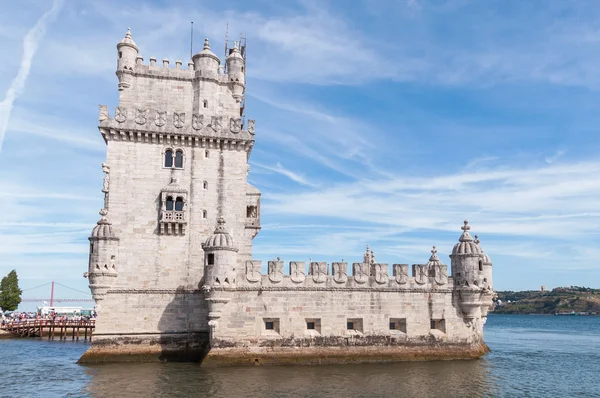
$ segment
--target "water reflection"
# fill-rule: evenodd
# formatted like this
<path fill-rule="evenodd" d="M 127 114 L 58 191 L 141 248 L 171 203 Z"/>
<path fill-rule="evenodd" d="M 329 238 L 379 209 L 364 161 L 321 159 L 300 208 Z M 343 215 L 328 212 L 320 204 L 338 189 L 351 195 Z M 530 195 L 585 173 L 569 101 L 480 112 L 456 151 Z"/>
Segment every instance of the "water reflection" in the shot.
<path fill-rule="evenodd" d="M 158 397 L 186 396 L 203 397 L 394 397 L 398 396 L 417 397 L 479 397 L 499 395 L 499 388 L 492 377 L 487 360 L 416 362 L 391 364 L 311 366 L 259 367 L 206 369 L 194 364 L 140 364 L 100 365 L 87 367 L 86 371 L 92 379 L 86 390 L 93 397 L 112 397 L 135 396 Z"/>

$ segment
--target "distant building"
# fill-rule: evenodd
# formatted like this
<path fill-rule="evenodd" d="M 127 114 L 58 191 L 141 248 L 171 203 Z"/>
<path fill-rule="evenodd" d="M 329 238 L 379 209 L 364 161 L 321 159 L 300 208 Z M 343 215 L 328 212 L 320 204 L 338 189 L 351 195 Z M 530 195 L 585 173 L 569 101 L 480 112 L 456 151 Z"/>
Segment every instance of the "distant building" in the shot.
<path fill-rule="evenodd" d="M 543 284 L 541 287 L 541 292 L 546 292 L 546 288 Z"/>
<path fill-rule="evenodd" d="M 101 216 L 90 237 L 89 282 L 99 315 L 92 345 L 80 361 L 85 362 L 140 359 L 148 356 L 164 359 L 203 360 L 205 365 L 280 363 L 368 362 L 416 359 L 478 358 L 489 351 L 483 340 L 483 327 L 493 296 L 491 261 L 471 235 L 467 220 L 451 255 L 451 275 L 434 247 L 427 262 L 411 265 L 378 263 L 368 245 L 362 261 L 350 265 L 346 262 L 292 261 L 287 266 L 278 258 L 267 262 L 268 273 L 262 274 L 262 261 L 252 259 L 252 241 L 261 228 L 260 192 L 247 182 L 250 154 L 255 142 L 255 122 L 244 115 L 246 63 L 246 47 L 243 41 L 226 50 L 224 66 L 205 39 L 203 50 L 193 56 L 185 69 L 179 60 L 173 69 L 166 58 L 159 64 L 154 56 L 145 64 L 129 31 L 117 46 L 117 69 L 119 104 L 111 118 L 106 106 L 100 106 L 99 130 L 107 145 L 103 190 L 105 201 Z"/>

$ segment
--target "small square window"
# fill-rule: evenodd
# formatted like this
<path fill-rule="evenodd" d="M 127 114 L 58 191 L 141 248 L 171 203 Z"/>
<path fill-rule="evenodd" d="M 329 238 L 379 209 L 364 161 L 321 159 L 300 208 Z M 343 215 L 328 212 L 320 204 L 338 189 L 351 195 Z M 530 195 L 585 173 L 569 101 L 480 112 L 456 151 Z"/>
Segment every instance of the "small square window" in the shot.
<path fill-rule="evenodd" d="M 265 324 L 265 329 L 268 330 L 274 330 L 274 322 L 270 321 L 266 321 Z"/>
<path fill-rule="evenodd" d="M 406 333 L 406 318 L 390 318 L 389 321 L 389 327 L 390 331 L 396 331 Z"/>
<path fill-rule="evenodd" d="M 348 333 L 357 334 L 362 334 L 363 332 L 363 319 L 361 318 L 349 318 L 351 319 L 347 319 L 347 331 Z"/>
<path fill-rule="evenodd" d="M 354 330 L 354 322 L 347 322 L 347 330 Z"/>
<path fill-rule="evenodd" d="M 312 336 L 316 336 L 320 335 L 321 331 L 321 319 L 319 318 L 309 318 L 305 319 L 306 325 L 306 329 L 304 334 Z"/>
<path fill-rule="evenodd" d="M 445 322 L 445 320 L 443 319 L 431 319 L 430 322 L 430 329 L 439 331 L 443 333 L 446 333 Z"/>
<path fill-rule="evenodd" d="M 394 322 L 390 322 L 389 325 L 389 329 L 391 330 L 395 330 L 396 328 L 396 324 Z"/>
<path fill-rule="evenodd" d="M 279 318 L 263 318 L 263 334 L 269 336 L 279 336 L 280 328 L 280 323 Z"/>
<path fill-rule="evenodd" d="M 307 329 L 310 330 L 314 330 L 315 328 L 315 323 L 313 322 L 307 322 Z"/>

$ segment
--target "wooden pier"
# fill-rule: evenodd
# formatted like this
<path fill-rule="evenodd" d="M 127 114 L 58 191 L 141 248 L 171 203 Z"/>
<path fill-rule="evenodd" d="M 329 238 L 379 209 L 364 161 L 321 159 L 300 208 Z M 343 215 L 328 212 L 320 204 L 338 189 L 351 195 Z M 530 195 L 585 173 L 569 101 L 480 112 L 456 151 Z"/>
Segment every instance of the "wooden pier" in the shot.
<path fill-rule="evenodd" d="M 92 338 L 92 334 L 95 327 L 95 320 L 66 321 L 38 320 L 23 320 L 21 321 L 7 322 L 0 327 L 1 329 L 11 333 L 16 336 L 22 337 L 41 338 L 46 338 L 50 340 L 58 339 L 64 341 L 68 340 L 77 341 L 87 341 L 91 342 Z"/>

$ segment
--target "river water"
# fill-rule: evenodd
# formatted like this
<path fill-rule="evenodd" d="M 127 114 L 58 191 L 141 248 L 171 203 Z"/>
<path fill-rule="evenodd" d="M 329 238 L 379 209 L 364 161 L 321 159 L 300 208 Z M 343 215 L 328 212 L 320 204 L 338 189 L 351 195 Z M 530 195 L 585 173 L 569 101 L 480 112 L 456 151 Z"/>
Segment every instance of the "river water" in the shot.
<path fill-rule="evenodd" d="M 196 364 L 165 363 L 82 366 L 75 363 L 88 346 L 83 343 L 14 339 L 0 340 L 0 396 L 13 397 L 218 397 L 238 398 L 247 397 L 576 397 L 600 397 L 600 317 L 490 315 L 485 328 L 485 338 L 492 351 L 482 360 L 423 362 L 388 364 L 265 367 L 203 369 Z"/>

